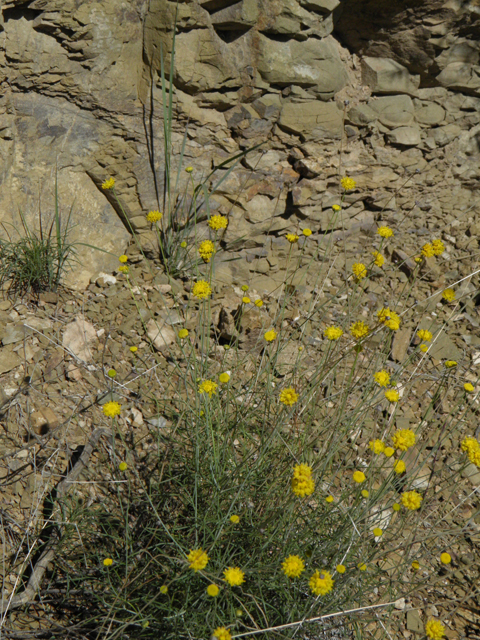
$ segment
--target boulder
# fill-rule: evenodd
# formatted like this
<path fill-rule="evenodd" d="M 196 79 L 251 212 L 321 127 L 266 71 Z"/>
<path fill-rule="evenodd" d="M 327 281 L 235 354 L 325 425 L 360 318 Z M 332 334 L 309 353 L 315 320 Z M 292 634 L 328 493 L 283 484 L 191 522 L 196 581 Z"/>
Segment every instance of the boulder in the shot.
<path fill-rule="evenodd" d="M 285 103 L 282 108 L 278 125 L 287 131 L 301 136 L 305 138 L 313 138 L 320 137 L 340 139 L 342 132 L 342 112 L 337 106 L 335 102 L 325 103 L 318 101 L 300 103 Z"/>
<path fill-rule="evenodd" d="M 433 129 L 430 134 L 433 138 L 438 146 L 444 146 L 448 144 L 460 135 L 462 131 L 458 125 L 453 124 L 449 124 L 444 126 Z"/>
<path fill-rule="evenodd" d="M 417 122 L 430 126 L 439 124 L 445 120 L 445 111 L 442 106 L 434 102 L 416 100 L 414 101 L 415 109 L 414 115 Z"/>
<path fill-rule="evenodd" d="M 465 64 L 464 62 L 454 62 L 449 64 L 437 75 L 436 79 L 442 86 L 459 91 L 472 92 L 476 94 L 480 94 L 480 65 Z"/>
<path fill-rule="evenodd" d="M 364 104 L 359 104 L 359 105 L 350 109 L 347 114 L 347 121 L 355 125 L 360 126 L 364 126 L 377 119 L 378 113 L 371 108 L 371 106 Z"/>
<path fill-rule="evenodd" d="M 361 62 L 362 78 L 362 83 L 370 87 L 373 93 L 380 94 L 395 94 L 402 93 L 415 96 L 420 83 L 420 77 L 417 75 L 411 75 L 407 68 L 390 58 L 380 58 L 364 57 Z"/>
<path fill-rule="evenodd" d="M 411 127 L 400 127 L 393 130 L 386 135 L 390 143 L 397 145 L 404 146 L 415 146 L 421 143 L 420 130 L 418 127 L 413 126 Z"/>
<path fill-rule="evenodd" d="M 369 102 L 368 106 L 378 114 L 378 118 L 382 124 L 391 127 L 402 127 L 410 124 L 413 120 L 414 106 L 411 98 L 407 95 L 390 96 L 380 97 Z"/>

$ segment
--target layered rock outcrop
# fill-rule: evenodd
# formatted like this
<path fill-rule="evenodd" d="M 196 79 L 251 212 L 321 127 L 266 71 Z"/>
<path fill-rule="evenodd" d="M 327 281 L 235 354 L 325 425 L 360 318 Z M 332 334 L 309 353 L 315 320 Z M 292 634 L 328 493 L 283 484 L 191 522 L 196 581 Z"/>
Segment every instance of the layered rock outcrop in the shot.
<path fill-rule="evenodd" d="M 176 18 L 172 150 L 177 163 L 186 131 L 184 165 L 193 165 L 197 181 L 229 156 L 261 143 L 220 185 L 209 205 L 231 217 L 223 242 L 241 241 L 236 252 L 256 248 L 307 218 L 320 231 L 326 230 L 327 211 L 338 196 L 338 174 L 349 172 L 363 190 L 347 197 L 345 214 L 350 225 L 372 221 L 380 210 L 396 211 L 411 208 L 415 202 L 440 216 L 477 207 L 474 191 L 480 177 L 480 3 L 436 0 L 395 2 L 374 0 L 194 0 L 177 4 L 166 0 L 61 0 L 13 0 L 2 4 L 1 50 L 0 151 L 3 161 L 0 209 L 3 222 L 17 226 L 19 206 L 33 225 L 39 211 L 53 212 L 54 177 L 57 166 L 61 209 L 67 212 L 73 204 L 73 240 L 99 246 L 110 254 L 78 246 L 80 262 L 69 282 L 84 287 L 94 273 L 113 269 L 133 230 L 148 237 L 149 226 L 144 216 L 151 208 L 163 209 L 163 111 L 160 72 L 163 55 L 167 80 Z M 101 188 L 104 178 L 114 176 L 118 198 Z M 226 281 L 241 277 L 233 263 L 221 270 Z M 397 188 L 418 170 L 399 195 Z M 180 189 L 188 177 L 181 174 Z"/>

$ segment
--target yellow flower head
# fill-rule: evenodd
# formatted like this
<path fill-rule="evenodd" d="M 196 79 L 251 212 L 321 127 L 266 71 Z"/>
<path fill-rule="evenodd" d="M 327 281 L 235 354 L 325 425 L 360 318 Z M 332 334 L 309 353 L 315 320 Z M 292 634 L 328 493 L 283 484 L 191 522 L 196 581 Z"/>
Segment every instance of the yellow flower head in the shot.
<path fill-rule="evenodd" d="M 416 440 L 415 433 L 410 429 L 401 429 L 396 431 L 392 437 L 393 443 L 396 449 L 398 449 L 402 451 L 406 451 L 415 444 Z"/>
<path fill-rule="evenodd" d="M 429 347 L 425 344 L 421 344 L 419 347 L 420 350 L 425 353 L 427 352 Z"/>
<path fill-rule="evenodd" d="M 444 362 L 445 366 L 445 367 L 450 368 L 456 367 L 458 363 L 456 361 L 450 360 L 448 360 Z"/>
<path fill-rule="evenodd" d="M 387 307 L 379 310 L 376 315 L 377 315 L 378 321 L 382 323 L 388 328 L 395 331 L 399 329 L 401 321 L 397 313 L 391 310 Z"/>
<path fill-rule="evenodd" d="M 232 586 L 240 586 L 245 580 L 244 576 L 244 572 L 240 569 L 236 567 L 228 567 L 224 572 L 224 577 L 226 582 Z"/>
<path fill-rule="evenodd" d="M 212 294 L 212 290 L 208 282 L 200 280 L 194 284 L 192 288 L 192 292 L 193 296 L 199 299 L 207 298 Z"/>
<path fill-rule="evenodd" d="M 185 339 L 189 335 L 189 331 L 187 329 L 183 328 L 184 329 L 180 329 L 178 333 L 178 337 L 181 339 Z"/>
<path fill-rule="evenodd" d="M 411 565 L 412 569 L 415 571 L 416 571 L 420 569 L 420 563 L 417 561 L 413 561 Z"/>
<path fill-rule="evenodd" d="M 361 491 L 361 493 L 362 497 L 367 498 L 369 497 L 369 491 L 364 489 L 364 490 Z"/>
<path fill-rule="evenodd" d="M 209 584 L 206 590 L 208 595 L 212 597 L 214 597 L 218 596 L 219 592 L 219 587 L 215 584 Z"/>
<path fill-rule="evenodd" d="M 469 393 L 471 393 L 474 391 L 474 387 L 470 382 L 469 384 L 468 382 L 464 384 L 464 390 Z"/>
<path fill-rule="evenodd" d="M 128 466 L 126 462 L 121 462 L 119 465 L 119 470 L 123 472 L 123 471 L 127 470 Z"/>
<path fill-rule="evenodd" d="M 257 299 L 254 303 L 257 308 L 261 308 L 263 305 L 263 301 L 261 299 Z"/>
<path fill-rule="evenodd" d="M 103 412 L 105 416 L 110 417 L 114 417 L 121 414 L 121 405 L 117 402 L 113 401 L 109 402 L 108 402 L 103 405 Z"/>
<path fill-rule="evenodd" d="M 111 566 L 113 564 L 113 560 L 110 558 L 105 558 L 103 561 L 103 565 L 106 566 Z"/>
<path fill-rule="evenodd" d="M 362 321 L 358 321 L 351 325 L 350 330 L 351 335 L 357 340 L 366 337 L 370 331 L 369 326 Z"/>
<path fill-rule="evenodd" d="M 213 242 L 209 240 L 205 240 L 200 243 L 198 250 L 199 253 L 204 262 L 209 262 L 212 256 L 215 252 L 215 246 Z"/>
<path fill-rule="evenodd" d="M 309 586 L 313 594 L 317 596 L 320 595 L 325 595 L 329 593 L 333 589 L 334 585 L 334 581 L 331 577 L 330 572 L 324 571 L 320 572 L 317 570 L 312 576 L 309 581 Z"/>
<path fill-rule="evenodd" d="M 374 258 L 374 264 L 378 267 L 382 267 L 385 261 L 385 259 L 383 255 L 376 251 L 373 251 L 372 254 Z"/>
<path fill-rule="evenodd" d="M 414 491 L 409 491 L 402 493 L 401 500 L 403 506 L 410 510 L 417 510 L 420 508 L 423 498 L 418 492 Z"/>
<path fill-rule="evenodd" d="M 394 389 L 390 389 L 384 392 L 384 394 L 386 399 L 391 403 L 399 402 L 398 401 L 400 397 L 400 396 L 399 392 Z"/>
<path fill-rule="evenodd" d="M 276 339 L 277 335 L 276 331 L 272 329 L 272 330 L 267 331 L 264 335 L 264 339 L 268 342 L 271 342 Z"/>
<path fill-rule="evenodd" d="M 250 285 L 245 284 L 243 286 L 242 284 L 241 290 L 244 292 L 248 291 L 250 287 L 248 286 Z"/>
<path fill-rule="evenodd" d="M 192 173 L 193 171 L 193 167 L 191 166 L 187 166 L 185 169 L 186 172 L 188 173 Z"/>
<path fill-rule="evenodd" d="M 314 492 L 315 484 L 311 476 L 312 468 L 305 464 L 295 465 L 291 486 L 293 493 L 300 497 L 311 495 Z"/>
<path fill-rule="evenodd" d="M 422 329 L 417 332 L 417 336 L 418 336 L 420 340 L 424 341 L 428 341 L 427 342 L 432 340 L 433 335 L 430 331 Z"/>
<path fill-rule="evenodd" d="M 444 635 L 445 628 L 440 621 L 430 617 L 425 625 L 425 632 L 426 636 L 432 640 L 441 640 L 445 634 Z"/>
<path fill-rule="evenodd" d="M 227 227 L 228 223 L 228 219 L 224 216 L 219 214 L 216 214 L 211 216 L 208 222 L 209 227 L 213 230 L 217 230 L 224 229 Z"/>
<path fill-rule="evenodd" d="M 108 178 L 110 179 L 106 179 L 102 184 L 102 188 L 105 189 L 111 189 L 114 187 L 115 183 L 115 179 L 113 178 Z"/>
<path fill-rule="evenodd" d="M 352 267 L 352 271 L 354 275 L 357 280 L 361 280 L 367 276 L 367 271 L 366 266 L 362 263 L 354 263 Z"/>
<path fill-rule="evenodd" d="M 455 300 L 455 292 L 452 288 L 448 288 L 444 290 L 442 295 L 443 299 L 447 301 L 447 302 L 451 302 Z"/>
<path fill-rule="evenodd" d="M 450 563 L 452 559 L 449 553 L 445 552 L 440 555 L 440 560 L 442 564 L 448 564 Z"/>
<path fill-rule="evenodd" d="M 128 260 L 128 256 L 123 254 L 124 255 L 119 256 L 119 262 L 124 263 L 126 263 Z"/>
<path fill-rule="evenodd" d="M 116 370 L 112 368 L 107 371 L 107 375 L 111 378 L 115 378 L 117 374 Z"/>
<path fill-rule="evenodd" d="M 366 479 L 366 477 L 364 473 L 358 470 L 353 473 L 353 479 L 356 483 L 360 484 L 364 482 Z"/>
<path fill-rule="evenodd" d="M 312 230 L 308 228 L 305 228 L 302 232 L 304 236 L 309 237 L 311 234 L 312 236 Z"/>
<path fill-rule="evenodd" d="M 134 346 L 132 346 L 129 348 L 130 352 L 134 353 L 138 351 L 138 347 Z"/>
<path fill-rule="evenodd" d="M 366 571 L 367 569 L 367 565 L 365 563 L 361 562 L 357 565 L 360 571 Z"/>
<path fill-rule="evenodd" d="M 328 340 L 335 341 L 339 339 L 343 334 L 343 330 L 339 327 L 333 326 L 329 326 L 331 327 L 327 327 L 324 331 L 324 337 L 328 339 Z"/>
<path fill-rule="evenodd" d="M 200 394 L 207 393 L 211 399 L 213 394 L 216 394 L 217 386 L 219 385 L 213 381 L 208 379 L 201 382 L 198 388 L 198 390 Z"/>
<path fill-rule="evenodd" d="M 217 640 L 232 640 L 232 638 L 230 632 L 224 627 L 219 627 L 214 630 L 213 634 L 213 638 Z"/>
<path fill-rule="evenodd" d="M 356 181 L 351 178 L 347 177 L 343 177 L 341 180 L 341 185 L 345 190 L 346 191 L 355 189 L 356 185 Z"/>
<path fill-rule="evenodd" d="M 423 245 L 422 250 L 421 252 L 424 257 L 432 257 L 435 255 L 433 246 L 429 243 L 427 243 Z"/>
<path fill-rule="evenodd" d="M 332 209 L 335 211 L 337 211 L 341 210 L 341 206 L 337 204 L 333 204 L 335 205 L 332 205 Z"/>
<path fill-rule="evenodd" d="M 377 527 L 373 529 L 373 533 L 375 537 L 381 537 L 383 534 L 383 530 L 381 528 Z"/>
<path fill-rule="evenodd" d="M 228 373 L 224 372 L 219 375 L 219 379 L 220 383 L 224 384 L 228 383 L 230 379 L 230 375 Z"/>
<path fill-rule="evenodd" d="M 369 446 L 372 451 L 376 454 L 378 454 L 383 453 L 385 449 L 385 445 L 383 441 L 379 439 L 376 439 L 369 442 Z"/>
<path fill-rule="evenodd" d="M 180 245 L 182 248 L 186 248 L 187 247 L 187 243 L 186 241 L 182 241 L 180 244 Z"/>
<path fill-rule="evenodd" d="M 287 406 L 293 406 L 298 400 L 298 395 L 295 390 L 296 389 L 290 388 L 282 390 L 279 397 L 280 401 Z"/>
<path fill-rule="evenodd" d="M 238 524 L 240 520 L 240 517 L 237 515 L 231 515 L 230 518 L 230 522 L 234 524 Z"/>
<path fill-rule="evenodd" d="M 443 243 L 440 239 L 434 239 L 431 244 L 433 248 L 434 255 L 441 256 L 445 250 L 445 247 Z"/>
<path fill-rule="evenodd" d="M 189 564 L 189 568 L 193 569 L 196 572 L 205 568 L 208 564 L 209 558 L 206 552 L 199 548 L 200 549 L 190 550 L 190 551 L 187 557 Z"/>
<path fill-rule="evenodd" d="M 392 509 L 396 512 L 400 511 L 401 507 L 401 505 L 397 503 L 395 503 L 392 505 Z"/>
<path fill-rule="evenodd" d="M 151 210 L 146 216 L 147 221 L 151 223 L 155 223 L 161 220 L 163 216 L 163 213 L 157 210 Z"/>
<path fill-rule="evenodd" d="M 390 227 L 386 226 L 380 226 L 377 230 L 377 234 L 384 238 L 389 238 L 393 236 L 394 235 L 393 231 Z"/>
<path fill-rule="evenodd" d="M 127 265 L 122 265 L 118 267 L 118 272 L 126 274 L 130 273 L 129 272 L 129 266 Z"/>
<path fill-rule="evenodd" d="M 292 233 L 287 233 L 286 235 L 286 239 L 292 244 L 297 242 L 299 238 L 300 237 L 296 234 Z"/>
<path fill-rule="evenodd" d="M 242 303 L 245 304 L 249 304 L 251 301 L 249 297 L 245 296 L 243 297 L 242 298 Z"/>
<path fill-rule="evenodd" d="M 374 379 L 380 387 L 387 387 L 390 382 L 390 375 L 386 370 L 382 370 L 380 371 L 375 373 L 374 375 Z"/>
<path fill-rule="evenodd" d="M 396 473 L 400 475 L 406 471 L 406 466 L 404 461 L 402 460 L 397 460 L 394 465 L 394 469 Z"/>
<path fill-rule="evenodd" d="M 383 453 L 387 457 L 391 457 L 394 455 L 395 451 L 395 449 L 391 447 L 386 447 Z"/>
<path fill-rule="evenodd" d="M 282 564 L 282 569 L 285 575 L 290 578 L 294 578 L 299 577 L 304 570 L 305 566 L 303 560 L 297 555 L 291 555 L 286 558 Z"/>
<path fill-rule="evenodd" d="M 168 592 L 168 586 L 166 585 L 162 585 L 159 590 L 161 594 L 166 595 Z"/>
<path fill-rule="evenodd" d="M 342 564 L 338 564 L 336 567 L 336 571 L 340 574 L 344 574 L 346 570 L 346 567 Z"/>

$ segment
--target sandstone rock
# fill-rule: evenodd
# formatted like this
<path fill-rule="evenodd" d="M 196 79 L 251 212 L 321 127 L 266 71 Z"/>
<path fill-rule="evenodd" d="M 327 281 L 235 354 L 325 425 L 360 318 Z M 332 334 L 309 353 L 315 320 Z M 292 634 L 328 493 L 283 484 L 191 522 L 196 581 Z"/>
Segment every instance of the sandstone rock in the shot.
<path fill-rule="evenodd" d="M 414 106 L 411 98 L 407 95 L 391 96 L 381 97 L 370 101 L 368 105 L 374 111 L 378 114 L 378 118 L 382 124 L 391 127 L 399 127 L 409 125 L 413 119 Z"/>
<path fill-rule="evenodd" d="M 242 1 L 215 12 L 211 17 L 212 23 L 216 28 L 227 30 L 234 30 L 240 28 L 250 27 L 254 25 L 258 19 L 259 11 L 257 0 L 242 0 Z"/>
<path fill-rule="evenodd" d="M 300 0 L 300 4 L 311 10 L 320 12 L 325 13 L 329 13 L 335 10 L 340 4 L 340 0 Z"/>
<path fill-rule="evenodd" d="M 290 103 L 284 104 L 280 115 L 279 124 L 285 130 L 309 139 L 320 137 L 331 138 L 340 138 L 342 131 L 342 113 L 335 103 L 323 103 L 319 101 L 313 101 L 300 104 Z"/>
<path fill-rule="evenodd" d="M 437 125 L 444 121 L 445 117 L 445 111 L 438 103 L 416 100 L 414 101 L 415 107 L 415 118 L 418 123 L 429 125 Z"/>
<path fill-rule="evenodd" d="M 391 356 L 394 361 L 399 362 L 404 362 L 407 355 L 407 351 L 410 344 L 411 336 L 411 330 L 407 328 L 397 330 L 399 331 L 395 331 L 392 347 Z"/>
<path fill-rule="evenodd" d="M 377 119 L 378 115 L 369 105 L 365 104 L 360 104 L 357 106 L 352 108 L 348 111 L 347 116 L 348 121 L 355 125 L 364 126 Z"/>
<path fill-rule="evenodd" d="M 150 319 L 146 326 L 148 336 L 157 350 L 159 350 L 176 342 L 176 333 L 171 327 L 159 320 Z"/>
<path fill-rule="evenodd" d="M 449 143 L 460 135 L 461 129 L 458 125 L 452 124 L 447 124 L 447 125 L 435 128 L 431 131 L 431 135 L 434 139 L 437 145 L 444 146 Z"/>
<path fill-rule="evenodd" d="M 470 92 L 474 92 L 480 95 L 480 66 L 476 65 L 466 64 L 463 62 L 454 62 L 447 65 L 436 78 L 442 86 L 461 91 Z"/>
<path fill-rule="evenodd" d="M 309 87 L 323 99 L 328 99 L 346 85 L 347 75 L 332 38 L 330 36 L 321 40 L 309 39 L 304 42 L 299 42 L 292 40 L 281 42 L 259 35 L 259 46 L 260 56 L 258 64 L 258 69 L 263 79 L 272 84 L 283 86 L 294 84 Z"/>
<path fill-rule="evenodd" d="M 420 77 L 415 75 L 410 74 L 407 68 L 390 58 L 378 58 L 366 57 L 362 59 L 361 67 L 362 71 L 362 83 L 370 87 L 373 93 L 382 94 L 391 94 L 404 93 L 410 95 L 416 96 L 420 81 Z"/>
<path fill-rule="evenodd" d="M 254 223 L 264 222 L 269 220 L 276 215 L 280 215 L 283 211 L 278 206 L 277 201 L 266 196 L 262 195 L 256 195 L 249 201 L 245 203 L 246 212 L 245 217 L 249 222 Z"/>
<path fill-rule="evenodd" d="M 79 314 L 76 320 L 66 325 L 62 341 L 63 347 L 78 358 L 83 361 L 87 362 L 92 360 L 92 355 L 91 348 L 97 340 L 97 336 L 95 328 L 84 319 L 83 315 Z"/>
<path fill-rule="evenodd" d="M 387 134 L 388 140 L 393 144 L 403 146 L 415 146 L 421 143 L 420 131 L 417 127 L 411 126 L 413 127 L 400 127 L 393 130 Z"/>

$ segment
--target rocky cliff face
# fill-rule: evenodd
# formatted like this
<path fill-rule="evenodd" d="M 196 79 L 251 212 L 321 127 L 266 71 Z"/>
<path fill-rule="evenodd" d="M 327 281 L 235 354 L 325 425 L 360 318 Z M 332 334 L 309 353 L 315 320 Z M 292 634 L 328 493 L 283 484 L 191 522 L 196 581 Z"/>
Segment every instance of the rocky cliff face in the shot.
<path fill-rule="evenodd" d="M 195 0 L 178 4 L 176 47 L 173 144 L 178 157 L 188 121 L 184 166 L 193 165 L 197 179 L 231 154 L 263 142 L 226 180 L 212 200 L 212 207 L 231 216 L 224 243 L 243 238 L 241 251 L 257 250 L 300 221 L 308 219 L 312 228 L 325 231 L 331 204 L 338 200 L 338 174 L 347 173 L 356 179 L 361 190 L 346 199 L 347 226 L 369 223 L 383 208 L 394 216 L 415 206 L 442 220 L 477 206 L 474 193 L 480 177 L 480 1 L 298 0 Z M 3 222 L 17 224 L 19 206 L 33 220 L 39 211 L 53 210 L 54 174 L 58 163 L 60 204 L 65 212 L 73 204 L 74 237 L 114 253 L 114 257 L 80 248 L 81 264 L 70 282 L 82 288 L 96 271 L 113 269 L 129 238 L 130 226 L 148 238 L 147 211 L 161 207 L 163 160 L 160 50 L 169 63 L 176 3 L 165 0 L 15 0 L 2 3 L 0 130 L 1 175 L 0 210 Z M 226 282 L 241 279 L 241 261 L 225 264 L 219 273 Z M 100 183 L 109 176 L 115 177 L 122 209 Z"/>

